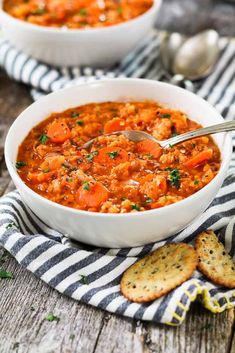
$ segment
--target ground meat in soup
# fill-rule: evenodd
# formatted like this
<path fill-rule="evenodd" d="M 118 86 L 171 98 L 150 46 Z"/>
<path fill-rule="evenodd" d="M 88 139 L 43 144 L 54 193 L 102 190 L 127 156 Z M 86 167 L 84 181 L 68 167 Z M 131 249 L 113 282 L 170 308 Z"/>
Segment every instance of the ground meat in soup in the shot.
<path fill-rule="evenodd" d="M 160 139 L 166 139 L 176 135 L 200 128 L 199 124 L 189 119 L 187 115 L 180 111 L 161 107 L 157 102 L 147 102 L 110 102 L 80 106 L 58 113 L 54 113 L 36 127 L 32 129 L 19 148 L 16 166 L 20 176 L 27 185 L 37 193 L 50 200 L 65 206 L 87 211 L 109 213 L 116 213 L 139 212 L 163 207 L 187 198 L 208 184 L 217 175 L 220 165 L 220 153 L 218 148 L 211 137 L 200 137 L 163 150 L 157 143 L 147 140 L 136 143 L 130 141 L 122 135 L 118 136 L 104 136 L 104 134 L 127 129 L 145 131 Z M 83 143 L 99 135 L 100 136 L 88 151 L 81 148 Z"/>

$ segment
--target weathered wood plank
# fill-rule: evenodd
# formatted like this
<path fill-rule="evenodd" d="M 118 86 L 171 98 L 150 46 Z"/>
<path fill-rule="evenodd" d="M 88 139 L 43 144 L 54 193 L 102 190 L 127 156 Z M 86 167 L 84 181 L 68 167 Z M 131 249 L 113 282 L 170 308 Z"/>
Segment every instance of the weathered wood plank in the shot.
<path fill-rule="evenodd" d="M 6 190 L 5 188 L 4 194 L 8 194 L 7 193 L 12 191 L 15 190 L 15 186 L 12 180 L 10 178 L 9 183 L 9 185 L 8 183 Z"/>
<path fill-rule="evenodd" d="M 95 353 L 110 352 L 114 353 L 125 352 L 137 352 L 150 353 L 154 352 L 161 353 L 171 353 L 175 352 L 186 353 L 190 352 L 197 353 L 212 353 L 229 352 L 230 343 L 232 336 L 234 319 L 233 310 L 217 315 L 210 314 L 197 303 L 194 303 L 184 323 L 179 327 L 169 327 L 162 325 L 158 325 L 150 323 L 138 323 L 128 320 L 114 316 L 104 325 L 99 336 Z M 109 343 L 110 351 L 106 350 L 107 340 Z"/>
<path fill-rule="evenodd" d="M 131 319 L 121 317 L 114 315 L 110 315 L 110 319 L 105 322 L 98 337 L 96 347 L 94 353 L 122 353 L 120 352 L 131 353 L 133 352 L 138 353 L 145 353 L 146 339 L 147 335 L 145 330 L 144 325 Z M 158 326 L 156 329 L 158 330 Z"/>
<path fill-rule="evenodd" d="M 14 273 L 16 279 L 10 280 L 3 280 L 0 283 L 0 353 L 8 353 L 13 352 L 22 353 L 26 353 L 93 352 L 98 334 L 103 322 L 104 312 L 84 305 L 80 305 L 73 300 L 61 295 L 39 280 L 27 271 L 19 266 L 14 259 L 8 258 L 3 267 Z M 50 312 L 59 317 L 59 322 L 54 321 L 50 322 L 45 319 Z"/>
<path fill-rule="evenodd" d="M 12 82 L 2 71 L 0 74 L 0 163 L 0 196 L 2 195 L 8 185 L 10 181 L 10 177 L 6 168 L 5 163 L 1 163 L 3 161 L 3 157 L 5 138 L 10 126 L 15 119 L 32 101 L 26 86 Z"/>
<path fill-rule="evenodd" d="M 4 144 L 7 132 L 9 127 L 8 124 L 2 123 L 0 123 L 0 162 L 3 158 L 4 152 Z"/>
<path fill-rule="evenodd" d="M 232 336 L 233 324 L 234 320 L 233 309 L 231 312 L 227 311 L 221 314 L 211 314 L 197 303 L 193 304 L 189 314 L 188 314 L 184 323 L 180 327 L 176 328 L 167 329 L 167 334 L 161 334 L 165 332 L 165 328 L 162 328 L 158 332 L 153 325 L 149 324 L 147 327 L 149 334 L 149 342 L 148 347 L 153 351 L 157 349 L 160 339 L 161 341 L 161 349 L 159 352 L 171 353 L 169 352 L 180 352 L 207 353 L 228 352 L 228 350 Z"/>
<path fill-rule="evenodd" d="M 232 311 L 217 315 L 210 314 L 196 303 L 188 315 L 184 324 L 178 328 L 174 328 L 146 323 L 140 323 L 133 320 L 107 314 L 102 311 L 74 301 L 58 293 L 36 278 L 31 274 L 17 265 L 14 259 L 10 258 L 5 262 L 4 267 L 15 274 L 15 280 L 2 281 L 0 288 L 0 353 L 8 353 L 13 351 L 13 347 L 17 345 L 17 353 L 55 353 L 59 352 L 106 353 L 151 353 L 156 352 L 163 353 L 189 353 L 215 353 L 228 352 L 231 338 L 234 318 Z M 50 311 L 61 319 L 58 323 L 45 321 L 45 318 Z"/>
<path fill-rule="evenodd" d="M 0 165 L 0 196 L 2 196 L 7 188 L 11 180 L 8 172 L 4 160 Z"/>
<path fill-rule="evenodd" d="M 10 126 L 19 113 L 27 107 L 32 101 L 29 95 L 28 90 L 25 86 L 11 82 L 8 77 L 1 72 L 0 83 L 0 164 L 0 197 L 5 192 L 9 184 L 11 180 L 4 161 L 4 146 L 6 135 L 8 131 Z M 11 184 L 11 191 L 13 189 L 13 184 Z M 6 191 L 10 191 L 9 189 Z"/>
<path fill-rule="evenodd" d="M 225 353 L 235 353 L 235 308 L 233 312 L 231 311 L 230 310 L 230 314 L 231 312 L 233 317 L 230 319 L 233 319 L 233 326 L 232 331 L 233 333 L 231 337 L 230 345 L 227 352 Z"/>
<path fill-rule="evenodd" d="M 1 72 L 0 83 L 0 122 L 9 126 L 13 121 L 28 105 L 32 103 L 32 100 L 29 94 L 28 88 L 21 84 L 17 84 L 12 81 L 5 75 Z"/>

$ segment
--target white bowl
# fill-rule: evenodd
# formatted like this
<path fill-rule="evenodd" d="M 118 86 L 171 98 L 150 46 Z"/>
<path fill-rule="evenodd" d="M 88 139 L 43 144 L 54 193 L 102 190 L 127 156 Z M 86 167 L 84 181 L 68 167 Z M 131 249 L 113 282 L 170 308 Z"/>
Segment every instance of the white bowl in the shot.
<path fill-rule="evenodd" d="M 103 28 L 79 29 L 64 29 L 52 28 L 31 24 L 17 19 L 7 14 L 2 8 L 3 0 L 0 0 L 0 24 L 6 38 L 13 43 L 15 47 L 23 51 L 29 55 L 48 64 L 60 66 L 87 66 L 106 67 L 114 64 L 123 58 L 138 45 L 141 40 L 145 38 L 154 25 L 158 11 L 161 5 L 162 0 L 154 0 L 153 6 L 146 12 L 138 17 L 127 22 L 112 26 Z"/>
<path fill-rule="evenodd" d="M 206 126 L 224 121 L 217 111 L 205 101 L 194 94 L 173 85 L 155 81 L 135 79 L 112 79 L 85 84 L 64 89 L 51 94 L 37 101 L 28 108 L 15 120 L 8 133 L 5 146 L 5 158 L 9 172 L 25 203 L 46 223 L 53 228 L 79 241 L 102 247 L 129 247 L 142 245 L 166 238 L 184 228 L 205 210 L 217 193 L 225 177 L 230 161 L 232 148 L 231 135 L 222 133 L 213 136 L 219 147 L 222 157 L 222 164 L 216 177 L 205 187 L 191 196 L 174 204 L 161 208 L 137 213 L 115 214 L 107 214 L 82 211 L 66 207 L 53 202 L 39 195 L 26 186 L 17 173 L 15 166 L 18 151 L 18 147 L 33 127 L 42 121 L 51 113 L 63 111 L 69 108 L 93 102 L 139 100 L 154 100 L 168 107 L 182 110 L 192 119 Z"/>

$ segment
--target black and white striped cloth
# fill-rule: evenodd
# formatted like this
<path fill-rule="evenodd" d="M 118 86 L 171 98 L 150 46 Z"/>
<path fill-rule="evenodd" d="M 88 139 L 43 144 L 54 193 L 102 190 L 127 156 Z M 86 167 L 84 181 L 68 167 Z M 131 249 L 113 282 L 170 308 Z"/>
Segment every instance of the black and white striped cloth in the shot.
<path fill-rule="evenodd" d="M 235 290 L 230 290 L 214 285 L 198 272 L 189 280 L 167 295 L 149 304 L 138 304 L 129 302 L 120 294 L 119 283 L 122 272 L 139 258 L 167 242 L 175 242 L 182 241 L 193 244 L 194 238 L 197 233 L 209 228 L 215 230 L 231 255 L 235 257 L 235 154 L 234 154 L 228 175 L 220 191 L 208 209 L 191 225 L 179 233 L 167 240 L 137 248 L 125 249 L 105 249 L 89 247 L 83 244 L 73 243 L 63 235 L 49 228 L 22 202 L 19 194 L 16 190 L 0 199 L 0 244 L 10 252 L 19 263 L 58 291 L 73 298 L 108 311 L 133 318 L 175 325 L 181 324 L 191 304 L 198 296 L 205 307 L 216 313 L 235 306 Z M 81 68 L 58 69 L 44 65 L 16 50 L 4 39 L 0 39 L 0 64 L 13 79 L 24 83 L 32 87 L 32 95 L 36 99 L 42 95 L 66 86 L 103 78 L 123 76 L 165 80 L 164 74 L 159 61 L 159 41 L 157 33 L 153 32 L 139 47 L 118 65 L 106 71 L 97 69 Z M 220 43 L 221 49 L 221 56 L 212 74 L 205 80 L 197 83 L 197 93 L 216 107 L 226 120 L 235 119 L 235 44 L 233 40 L 222 39 Z"/>

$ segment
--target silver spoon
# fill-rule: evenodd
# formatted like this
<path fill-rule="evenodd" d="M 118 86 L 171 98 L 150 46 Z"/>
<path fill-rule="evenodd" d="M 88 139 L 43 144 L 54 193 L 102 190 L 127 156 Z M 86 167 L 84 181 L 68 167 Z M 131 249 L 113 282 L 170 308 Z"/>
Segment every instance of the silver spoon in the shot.
<path fill-rule="evenodd" d="M 172 74 L 172 67 L 173 63 L 176 53 L 185 41 L 186 41 L 187 37 L 179 33 L 175 32 L 172 33 L 166 32 L 161 35 L 160 42 L 160 57 L 163 65 L 167 72 L 171 72 Z"/>
<path fill-rule="evenodd" d="M 176 85 L 182 86 L 192 91 L 195 89 L 191 81 L 200 79 L 206 77 L 212 70 L 219 56 L 219 37 L 217 32 L 213 30 L 206 30 L 190 38 L 188 38 L 179 33 L 166 34 L 162 37 L 160 49 L 160 53 L 161 59 L 168 81 Z"/>
<path fill-rule="evenodd" d="M 137 142 L 145 140 L 151 140 L 159 144 L 163 148 L 168 148 L 183 142 L 197 137 L 204 136 L 221 132 L 230 131 L 235 130 L 235 121 L 231 121 L 223 123 L 214 125 L 208 127 L 202 128 L 178 135 L 172 138 L 166 140 L 160 141 L 156 139 L 151 135 L 147 133 L 142 131 L 132 130 L 127 130 L 115 132 L 107 134 L 101 136 L 124 135 L 128 139 L 133 142 Z M 87 149 L 99 138 L 97 137 L 91 140 L 90 140 L 84 144 L 81 148 Z"/>
<path fill-rule="evenodd" d="M 186 40 L 180 47 L 176 53 L 173 61 L 172 68 L 173 73 L 183 75 L 186 79 L 194 80 L 201 79 L 209 75 L 213 68 L 218 58 L 219 54 L 219 37 L 218 33 L 214 30 L 206 30 Z"/>

